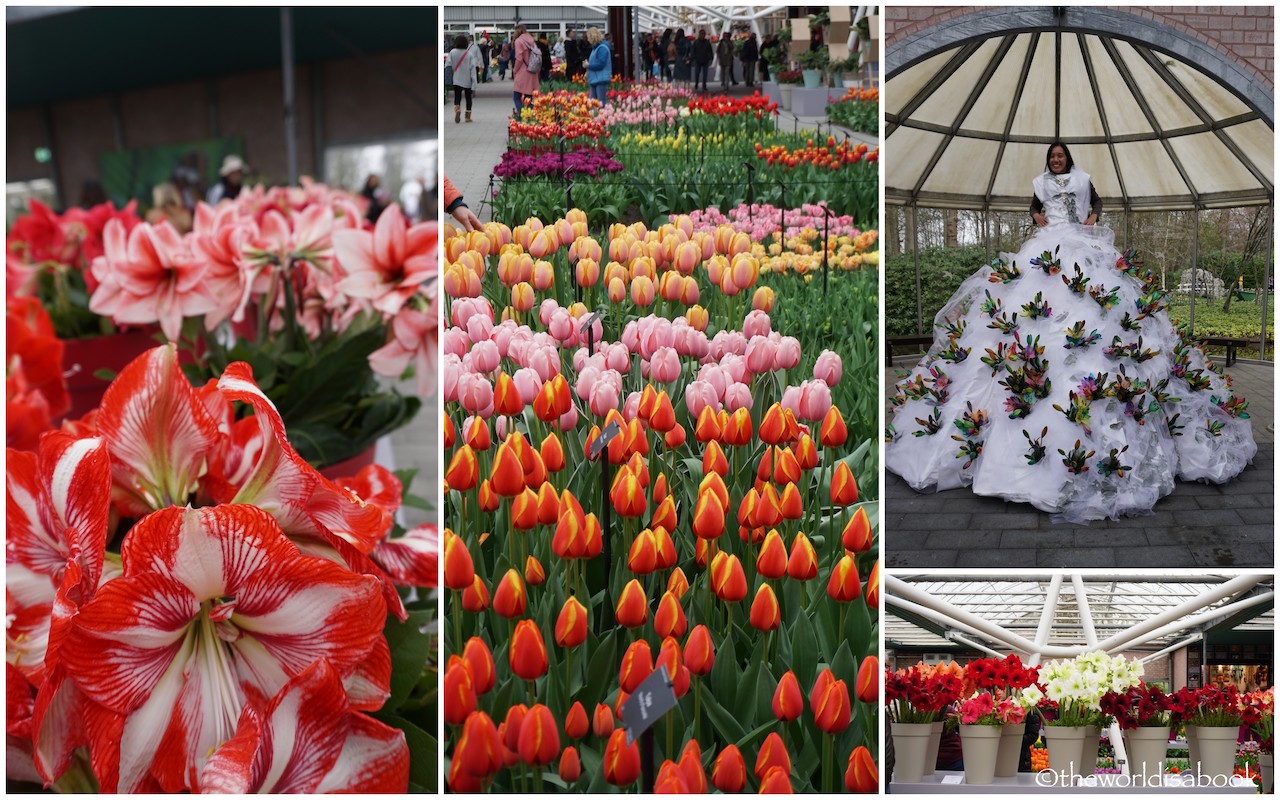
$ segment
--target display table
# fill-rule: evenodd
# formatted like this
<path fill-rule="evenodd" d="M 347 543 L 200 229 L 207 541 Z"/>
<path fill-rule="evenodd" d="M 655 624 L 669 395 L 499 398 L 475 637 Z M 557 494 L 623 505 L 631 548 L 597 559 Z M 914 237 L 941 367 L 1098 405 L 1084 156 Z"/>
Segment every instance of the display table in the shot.
<path fill-rule="evenodd" d="M 906 784 L 891 781 L 887 791 L 892 794 L 925 793 L 995 794 L 1078 793 L 1082 794 L 1115 793 L 1131 794 L 1209 793 L 1256 794 L 1256 787 L 1252 782 L 1224 787 L 1220 780 L 1217 786 L 1197 786 L 1195 776 L 1187 774 L 1166 776 L 1166 786 L 1131 786 L 1127 775 L 1101 774 L 1084 779 L 1085 784 L 1073 786 L 1054 785 L 1052 775 L 1046 774 L 1042 779 L 1035 773 L 1020 773 L 1015 777 L 1003 778 L 997 777 L 991 785 L 965 785 L 963 771 L 939 771 L 923 777 L 921 782 Z"/>
<path fill-rule="evenodd" d="M 829 103 L 835 102 L 842 98 L 846 90 L 823 87 L 810 89 L 797 86 L 792 93 L 792 113 L 797 116 L 814 117 L 826 116 L 826 108 Z"/>

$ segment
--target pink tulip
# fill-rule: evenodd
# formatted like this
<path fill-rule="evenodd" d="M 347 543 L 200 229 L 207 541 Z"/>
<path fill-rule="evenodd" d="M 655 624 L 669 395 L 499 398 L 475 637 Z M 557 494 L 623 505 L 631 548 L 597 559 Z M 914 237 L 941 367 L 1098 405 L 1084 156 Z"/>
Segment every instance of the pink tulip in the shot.
<path fill-rule="evenodd" d="M 743 383 L 736 382 L 729 385 L 726 389 L 724 403 L 725 410 L 732 412 L 740 408 L 745 408 L 750 409 L 753 404 L 753 399 L 749 387 Z"/>
<path fill-rule="evenodd" d="M 700 370 L 698 376 L 698 380 L 707 383 L 713 387 L 717 398 L 723 398 L 725 391 L 732 380 L 718 364 L 704 364 Z"/>
<path fill-rule="evenodd" d="M 558 353 L 554 347 L 535 347 L 529 352 L 527 366 L 535 370 L 543 382 L 550 380 L 559 372 L 559 360 Z"/>
<path fill-rule="evenodd" d="M 692 418 L 696 419 L 701 413 L 704 408 L 710 406 L 716 413 L 722 408 L 715 388 L 707 381 L 696 380 L 689 383 L 686 387 L 685 399 L 687 408 Z"/>
<path fill-rule="evenodd" d="M 771 320 L 769 314 L 757 310 L 753 310 L 747 314 L 743 322 L 742 331 L 743 335 L 749 338 L 757 336 L 768 336 L 771 332 Z"/>
<path fill-rule="evenodd" d="M 799 411 L 799 405 L 802 392 L 801 387 L 792 385 L 785 388 L 780 401 L 782 407 L 789 410 L 798 417 L 800 416 Z"/>
<path fill-rule="evenodd" d="M 490 332 L 490 338 L 498 348 L 499 353 L 502 358 L 507 358 L 509 351 L 511 342 L 515 334 L 517 327 L 513 321 L 506 321 L 501 324 L 493 328 Z"/>
<path fill-rule="evenodd" d="M 441 337 L 441 355 L 451 355 L 460 358 L 467 353 L 470 345 L 470 340 L 465 331 L 454 327 L 445 329 Z"/>
<path fill-rule="evenodd" d="M 651 378 L 659 383 L 672 383 L 679 377 L 681 370 L 680 358 L 673 348 L 664 347 L 657 350 L 649 361 Z"/>
<path fill-rule="evenodd" d="M 609 346 L 608 351 L 605 355 L 605 363 L 608 368 L 620 372 L 627 372 L 630 368 L 630 353 L 626 347 L 619 344 L 615 343 Z"/>
<path fill-rule="evenodd" d="M 458 402 L 458 382 L 462 372 L 461 359 L 455 354 L 443 354 L 441 361 L 441 389 L 445 402 Z"/>
<path fill-rule="evenodd" d="M 608 382 L 600 381 L 594 385 L 589 400 L 589 408 L 594 415 L 602 417 L 610 410 L 618 408 L 618 390 Z"/>
<path fill-rule="evenodd" d="M 480 373 L 490 373 L 498 368 L 501 358 L 496 344 L 488 340 L 483 340 L 474 344 L 469 355 L 473 370 Z"/>
<path fill-rule="evenodd" d="M 543 326 L 549 325 L 550 320 L 555 311 L 560 308 L 558 302 L 553 298 L 546 298 L 539 306 L 539 310 L 538 317 Z"/>
<path fill-rule="evenodd" d="M 493 312 L 486 298 L 481 297 L 477 298 L 462 297 L 452 301 L 451 308 L 451 317 L 454 325 L 465 328 L 471 317 L 480 314 L 486 316 L 492 322 Z"/>
<path fill-rule="evenodd" d="M 746 383 L 750 378 L 745 357 L 734 354 L 726 354 L 720 361 L 720 366 L 732 382 Z"/>
<path fill-rule="evenodd" d="M 799 418 L 813 423 L 823 419 L 832 405 L 830 390 L 824 382 L 815 380 L 803 382 L 800 387 L 800 391 L 795 412 Z"/>
<path fill-rule="evenodd" d="M 563 343 L 571 339 L 574 335 L 574 321 L 570 316 L 567 309 L 557 308 L 552 314 L 549 321 L 545 323 L 549 334 L 555 339 Z"/>
<path fill-rule="evenodd" d="M 601 372 L 598 368 L 588 365 L 579 370 L 578 374 L 578 378 L 574 385 L 574 392 L 582 401 L 588 401 L 594 388 L 599 381 L 601 376 Z"/>
<path fill-rule="evenodd" d="M 746 367 L 752 373 L 758 375 L 766 373 L 774 369 L 778 358 L 779 345 L 765 336 L 758 336 L 751 339 L 748 343 L 746 351 Z"/>
<path fill-rule="evenodd" d="M 557 425 L 561 431 L 565 431 L 572 430 L 577 424 L 579 417 L 579 413 L 576 406 L 571 405 L 569 410 L 559 418 Z"/>
<path fill-rule="evenodd" d="M 798 365 L 801 355 L 801 349 L 799 341 L 793 337 L 783 336 L 780 341 L 776 353 L 775 369 L 793 369 Z"/>
<path fill-rule="evenodd" d="M 620 411 L 624 419 L 629 422 L 635 419 L 638 414 L 641 392 L 631 392 L 626 398 Z"/>
<path fill-rule="evenodd" d="M 475 314 L 469 319 L 466 328 L 468 335 L 472 342 L 484 341 L 489 339 L 493 326 L 493 324 L 490 318 L 479 314 Z"/>
<path fill-rule="evenodd" d="M 814 378 L 823 382 L 829 387 L 834 387 L 840 382 L 842 375 L 842 361 L 840 355 L 830 350 L 823 350 L 816 361 L 814 368 Z"/>
<path fill-rule="evenodd" d="M 539 291 L 545 291 L 551 288 L 554 283 L 554 267 L 547 261 L 540 260 L 534 262 L 532 272 L 531 281 L 534 288 Z"/>
<path fill-rule="evenodd" d="M 526 367 L 516 370 L 512 377 L 513 382 L 524 404 L 531 404 L 536 398 L 541 389 L 544 382 L 534 370 Z"/>
<path fill-rule="evenodd" d="M 469 412 L 486 416 L 483 412 L 487 409 L 492 409 L 493 401 L 493 387 L 489 380 L 482 375 L 471 372 L 464 372 L 457 378 L 457 388 L 458 402 Z"/>

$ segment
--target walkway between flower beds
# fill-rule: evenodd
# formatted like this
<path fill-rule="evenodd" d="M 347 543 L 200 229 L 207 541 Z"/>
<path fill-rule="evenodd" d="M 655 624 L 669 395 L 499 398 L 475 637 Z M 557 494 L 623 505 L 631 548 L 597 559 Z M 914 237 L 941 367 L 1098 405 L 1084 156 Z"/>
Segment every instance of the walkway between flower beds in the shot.
<path fill-rule="evenodd" d="M 504 80 L 478 86 L 473 101 L 472 124 L 453 122 L 452 91 L 442 106 L 441 136 L 445 173 L 462 192 L 468 204 L 483 221 L 490 221 L 490 206 L 482 203 L 489 191 L 489 178 L 493 167 L 497 165 L 507 145 L 507 123 L 512 111 L 512 80 Z M 781 130 L 812 129 L 820 125 L 825 134 L 830 122 L 824 117 L 796 117 L 789 112 L 781 111 L 778 125 Z M 852 141 L 865 143 L 872 147 L 878 144 L 878 137 L 850 131 L 835 125 L 835 133 L 839 139 L 846 132 Z M 747 96 L 756 90 L 740 85 L 730 88 L 729 95 L 735 97 Z M 500 181 L 495 178 L 495 186 L 500 186 Z"/>
<path fill-rule="evenodd" d="M 1268 364 L 1238 361 L 1228 371 L 1238 392 L 1247 398 L 1258 452 L 1253 463 L 1237 478 L 1221 486 L 1178 481 L 1173 492 L 1158 502 L 1152 515 L 1094 522 L 1086 526 L 1051 523 L 1049 515 L 1025 504 L 1008 503 L 998 498 L 978 497 L 966 488 L 928 494 L 915 493 L 899 476 L 886 472 L 884 502 L 886 565 L 892 568 L 1114 567 L 1129 568 L 1272 566 L 1274 562 L 1274 368 Z M 887 399 L 897 373 L 909 367 L 900 358 L 885 376 Z"/>

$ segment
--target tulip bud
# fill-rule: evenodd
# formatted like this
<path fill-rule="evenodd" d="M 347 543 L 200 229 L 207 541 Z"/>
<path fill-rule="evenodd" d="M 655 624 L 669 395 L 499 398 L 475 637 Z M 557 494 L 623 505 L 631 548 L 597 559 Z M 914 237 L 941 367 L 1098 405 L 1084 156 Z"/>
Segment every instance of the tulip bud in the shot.
<path fill-rule="evenodd" d="M 740 793 L 745 786 L 746 780 L 745 763 L 740 751 L 735 745 L 730 744 L 719 753 L 713 765 L 711 784 L 720 791 L 726 793 Z"/>
<path fill-rule="evenodd" d="M 634 539 L 628 555 L 627 564 L 629 570 L 638 575 L 648 575 L 657 569 L 657 561 L 658 555 L 652 529 L 645 529 Z"/>
<path fill-rule="evenodd" d="M 639 627 L 647 621 L 648 615 L 648 602 L 643 588 L 638 580 L 633 579 L 623 588 L 615 607 L 615 618 L 619 625 L 632 628 Z"/>
<path fill-rule="evenodd" d="M 780 624 L 780 610 L 777 598 L 771 586 L 766 582 L 761 584 L 757 592 L 750 611 L 749 622 L 755 629 L 765 632 L 777 629 Z"/>
<path fill-rule="evenodd" d="M 585 709 L 580 701 L 575 701 L 566 715 L 564 729 L 567 736 L 573 739 L 580 739 L 586 735 L 590 728 L 590 724 L 586 715 Z"/>
<path fill-rule="evenodd" d="M 482 696 L 492 689 L 496 683 L 496 669 L 492 654 L 487 644 L 478 637 L 471 637 L 465 645 L 462 656 L 468 663 L 473 686 L 478 696 Z"/>
<path fill-rule="evenodd" d="M 842 415 L 837 406 L 833 404 L 826 413 L 820 426 L 819 441 L 825 447 L 842 447 L 848 439 L 848 431 Z"/>
<path fill-rule="evenodd" d="M 880 562 L 878 559 L 874 565 L 866 583 L 865 594 L 866 604 L 873 609 L 878 609 L 880 606 Z"/>
<path fill-rule="evenodd" d="M 804 533 L 798 533 L 794 541 L 788 563 L 788 575 L 793 579 L 803 581 L 811 580 L 817 576 L 818 572 L 817 556 L 809 539 Z"/>
<path fill-rule="evenodd" d="M 837 563 L 833 569 L 828 583 L 827 592 L 832 599 L 838 602 L 849 602 L 856 598 L 860 597 L 862 588 L 854 559 L 846 553 Z"/>
<path fill-rule="evenodd" d="M 791 722 L 798 718 L 804 710 L 804 703 L 797 679 L 792 671 L 788 670 L 782 677 L 775 691 L 772 702 L 772 710 L 775 717 L 784 722 Z"/>
<path fill-rule="evenodd" d="M 729 555 L 721 551 L 712 562 L 711 570 L 713 591 L 723 602 L 737 602 L 746 597 L 747 587 L 744 573 L 740 563 L 735 555 Z"/>
<path fill-rule="evenodd" d="M 879 779 L 877 765 L 869 750 L 864 745 L 859 745 L 851 752 L 845 777 L 845 786 L 848 791 L 858 793 L 876 793 L 879 788 Z"/>
<path fill-rule="evenodd" d="M 558 645 L 565 648 L 575 647 L 583 643 L 587 636 L 588 611 L 573 595 L 566 599 L 556 623 L 555 634 L 555 640 Z"/>
<path fill-rule="evenodd" d="M 754 772 L 758 779 L 763 779 L 770 769 L 776 767 L 781 768 L 785 774 L 789 775 L 791 770 L 791 764 L 789 755 L 778 733 L 772 732 L 767 736 L 762 744 L 757 756 Z"/>
<path fill-rule="evenodd" d="M 548 666 L 548 659 L 541 631 L 533 620 L 523 619 L 517 622 L 511 641 L 509 652 L 509 664 L 511 671 L 523 680 L 535 680 L 546 673 Z"/>
<path fill-rule="evenodd" d="M 576 747 L 571 746 L 564 749 L 559 764 L 559 776 L 567 785 L 571 786 L 577 782 L 581 775 L 581 767 L 580 758 Z"/>
<path fill-rule="evenodd" d="M 631 644 L 625 652 L 620 666 L 619 677 L 620 688 L 625 692 L 633 692 L 654 670 L 654 663 L 651 651 L 647 642 L 643 640 L 638 640 Z"/>
<path fill-rule="evenodd" d="M 711 540 L 717 538 L 725 532 L 725 511 L 716 493 L 709 491 L 700 493 L 695 508 L 692 526 L 693 531 L 698 538 Z"/>
<path fill-rule="evenodd" d="M 826 733 L 835 734 L 843 732 L 850 725 L 851 713 L 850 700 L 846 684 L 843 680 L 831 680 L 824 683 L 820 680 L 809 700 L 813 710 L 815 725 Z M 823 672 L 829 675 L 829 669 Z M 820 691 L 819 686 L 826 686 Z"/>
<path fill-rule="evenodd" d="M 856 693 L 859 701 L 871 704 L 877 703 L 879 698 L 879 679 L 880 669 L 878 657 L 873 654 L 865 657 L 860 667 L 856 681 Z"/>
<path fill-rule="evenodd" d="M 678 764 L 680 770 L 684 777 L 689 793 L 696 794 L 705 794 L 707 790 L 707 778 L 701 762 L 702 756 L 701 748 L 695 739 L 690 739 L 683 749 Z"/>
<path fill-rule="evenodd" d="M 460 764 L 461 771 L 474 778 L 484 778 L 498 771 L 502 766 L 502 742 L 490 717 L 482 711 L 474 711 L 466 719 L 454 750 L 453 759 Z"/>
<path fill-rule="evenodd" d="M 611 784 L 617 786 L 630 786 L 640 775 L 640 754 L 636 744 L 627 744 L 625 730 L 617 729 L 612 733 L 606 746 L 603 761 L 603 770 L 606 780 Z"/>
<path fill-rule="evenodd" d="M 847 506 L 857 502 L 858 498 L 858 489 L 856 480 L 847 462 L 841 461 L 836 464 L 832 477 L 830 489 L 830 496 L 833 504 L 840 506 Z"/>
<path fill-rule="evenodd" d="M 846 525 L 842 533 L 842 546 L 849 551 L 859 553 L 868 552 L 873 547 L 873 534 L 867 513 L 864 507 L 859 507 Z"/>
<path fill-rule="evenodd" d="M 476 613 L 484 611 L 489 608 L 490 598 L 488 589 L 478 574 L 474 575 L 472 584 L 462 592 L 462 603 L 464 610 Z"/>
<path fill-rule="evenodd" d="M 709 674 L 714 665 L 715 653 L 710 634 L 706 626 L 700 624 L 691 631 L 685 645 L 683 653 L 684 664 L 693 674 L 701 676 Z"/>
<path fill-rule="evenodd" d="M 524 583 L 519 573 L 513 568 L 507 571 L 499 582 L 495 590 L 493 600 L 493 608 L 495 612 L 510 619 L 522 615 L 527 607 L 527 596 Z"/>
<path fill-rule="evenodd" d="M 761 781 L 760 788 L 760 794 L 789 794 L 793 791 L 790 782 L 789 772 L 778 766 L 773 766 L 768 768 Z"/>
<path fill-rule="evenodd" d="M 477 485 L 479 465 L 475 450 L 465 443 L 454 454 L 446 471 L 445 478 L 449 485 L 450 490 L 463 492 L 468 491 Z"/>
<path fill-rule="evenodd" d="M 444 681 L 444 714 L 446 723 L 452 725 L 462 724 L 476 708 L 477 699 L 468 662 L 459 656 L 451 656 L 445 672 Z"/>
<path fill-rule="evenodd" d="M 560 742 L 558 730 L 555 720 L 549 708 L 542 704 L 535 704 L 529 711 L 522 723 L 518 741 L 518 750 L 521 761 L 536 767 L 548 764 L 555 760 L 560 751 Z"/>
<path fill-rule="evenodd" d="M 688 590 L 689 586 L 687 578 L 685 574 L 681 568 L 677 567 L 671 574 L 668 580 L 667 586 L 667 590 L 673 593 L 677 598 L 681 598 Z"/>
<path fill-rule="evenodd" d="M 448 589 L 459 591 L 465 590 L 470 587 L 475 578 L 474 566 L 470 553 L 462 539 L 447 527 L 444 532 L 444 540 L 445 584 Z"/>

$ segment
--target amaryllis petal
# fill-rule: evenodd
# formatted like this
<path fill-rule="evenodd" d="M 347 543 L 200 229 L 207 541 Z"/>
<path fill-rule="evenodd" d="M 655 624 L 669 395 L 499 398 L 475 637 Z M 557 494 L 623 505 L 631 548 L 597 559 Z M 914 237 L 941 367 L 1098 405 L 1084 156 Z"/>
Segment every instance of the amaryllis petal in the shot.
<path fill-rule="evenodd" d="M 440 542 L 438 525 L 424 524 L 410 530 L 400 537 L 387 539 L 380 543 L 370 556 L 397 585 L 435 588 L 438 584 L 438 570 Z"/>
<path fill-rule="evenodd" d="M 108 445 L 114 482 L 113 498 L 124 514 L 138 516 L 172 505 L 185 505 L 196 488 L 207 458 L 217 444 L 217 424 L 199 400 L 178 364 L 176 345 L 153 348 L 127 365 L 105 392 L 97 421 L 98 428 Z"/>

